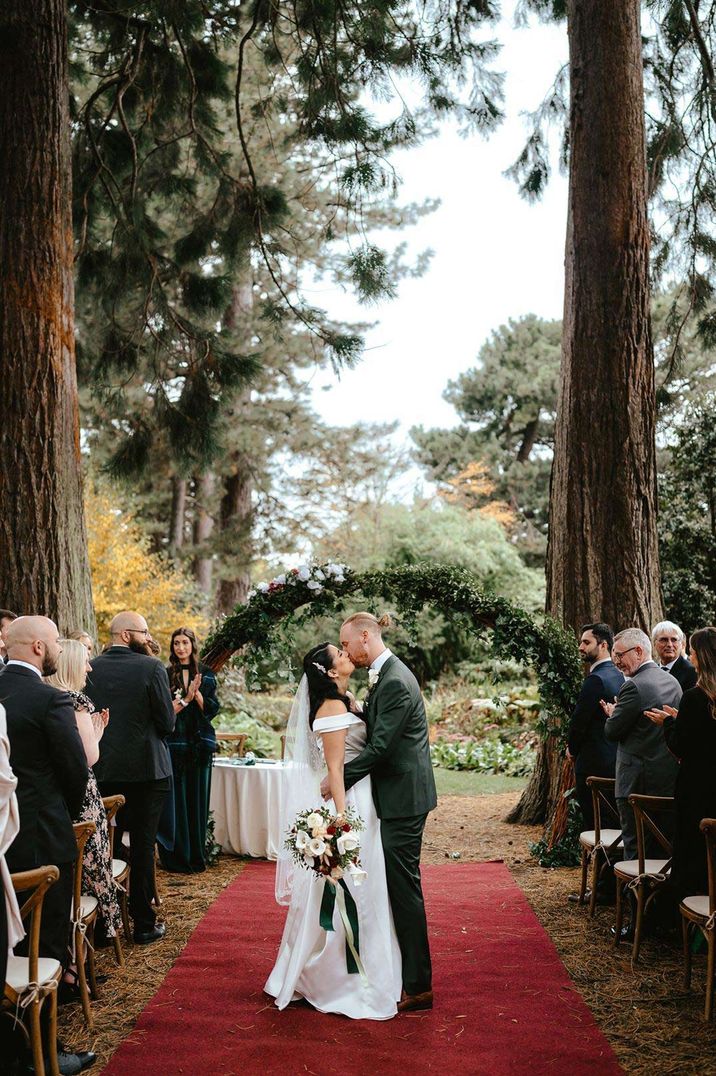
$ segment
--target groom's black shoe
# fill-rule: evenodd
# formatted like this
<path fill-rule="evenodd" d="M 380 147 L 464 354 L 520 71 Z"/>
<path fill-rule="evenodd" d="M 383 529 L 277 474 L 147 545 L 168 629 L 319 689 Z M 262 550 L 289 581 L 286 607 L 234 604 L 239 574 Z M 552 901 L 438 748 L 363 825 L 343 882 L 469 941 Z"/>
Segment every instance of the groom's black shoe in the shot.
<path fill-rule="evenodd" d="M 408 995 L 403 991 L 401 999 L 397 1006 L 398 1011 L 402 1012 L 433 1009 L 433 994 L 432 990 L 430 990 L 414 995 Z"/>

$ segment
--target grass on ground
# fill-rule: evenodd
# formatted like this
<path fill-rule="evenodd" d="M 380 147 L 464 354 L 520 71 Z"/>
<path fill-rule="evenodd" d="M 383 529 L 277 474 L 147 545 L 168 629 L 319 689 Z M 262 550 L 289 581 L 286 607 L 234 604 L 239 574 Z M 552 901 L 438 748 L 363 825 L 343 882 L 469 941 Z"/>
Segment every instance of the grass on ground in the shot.
<path fill-rule="evenodd" d="M 474 796 L 488 794 L 496 794 L 521 791 L 527 783 L 527 778 L 521 777 L 512 777 L 468 771 L 449 770 L 438 767 L 434 769 L 438 796 Z"/>

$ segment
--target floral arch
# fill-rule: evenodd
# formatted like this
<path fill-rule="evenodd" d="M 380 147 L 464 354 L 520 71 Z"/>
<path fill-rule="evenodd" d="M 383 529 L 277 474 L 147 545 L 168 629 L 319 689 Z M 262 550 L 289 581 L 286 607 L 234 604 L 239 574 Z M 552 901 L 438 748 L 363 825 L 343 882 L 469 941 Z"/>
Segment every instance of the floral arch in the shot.
<path fill-rule="evenodd" d="M 270 654 L 280 627 L 292 619 L 304 621 L 317 616 L 342 616 L 350 607 L 374 608 L 377 602 L 390 604 L 408 623 L 428 604 L 447 617 L 460 617 L 476 635 L 491 638 L 491 649 L 497 658 L 507 656 L 535 669 L 543 708 L 539 730 L 544 737 L 559 735 L 574 704 L 581 677 L 579 656 L 573 638 L 555 621 L 547 617 L 536 619 L 509 601 L 481 590 L 470 573 L 449 565 L 422 564 L 372 571 L 356 572 L 341 564 L 322 564 L 295 569 L 255 588 L 247 603 L 219 621 L 206 644 L 202 660 L 217 671 L 238 651 L 245 657 Z"/>

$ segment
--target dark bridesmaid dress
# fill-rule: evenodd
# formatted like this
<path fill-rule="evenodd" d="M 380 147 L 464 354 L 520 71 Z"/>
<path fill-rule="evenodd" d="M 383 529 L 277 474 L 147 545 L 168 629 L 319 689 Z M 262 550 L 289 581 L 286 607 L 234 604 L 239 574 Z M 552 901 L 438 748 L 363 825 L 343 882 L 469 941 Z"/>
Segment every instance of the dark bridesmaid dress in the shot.
<path fill-rule="evenodd" d="M 174 841 L 172 849 L 160 839 L 158 845 L 160 862 L 166 871 L 182 873 L 197 873 L 206 869 L 206 838 L 213 757 L 216 750 L 216 737 L 212 722 L 219 709 L 216 693 L 216 680 L 212 671 L 200 664 L 199 671 L 202 677 L 200 689 L 204 703 L 203 711 L 194 700 L 177 713 L 175 729 L 167 738 L 172 760 L 173 774 Z M 182 683 L 187 666 L 181 666 L 182 680 L 181 698 L 187 693 Z M 171 679 L 173 670 L 171 666 L 166 669 Z"/>

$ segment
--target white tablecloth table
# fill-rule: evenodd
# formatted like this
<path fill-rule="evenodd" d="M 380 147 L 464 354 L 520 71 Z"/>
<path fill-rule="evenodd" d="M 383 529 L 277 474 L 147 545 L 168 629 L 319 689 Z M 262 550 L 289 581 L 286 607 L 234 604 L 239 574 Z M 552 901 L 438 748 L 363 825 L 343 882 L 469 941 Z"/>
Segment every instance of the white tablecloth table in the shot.
<path fill-rule="evenodd" d="M 279 762 L 272 763 L 258 761 L 252 766 L 233 766 L 229 760 L 215 759 L 212 774 L 210 806 L 215 822 L 215 839 L 225 853 L 275 860 L 283 841 L 283 836 L 279 831 L 286 766 Z"/>

